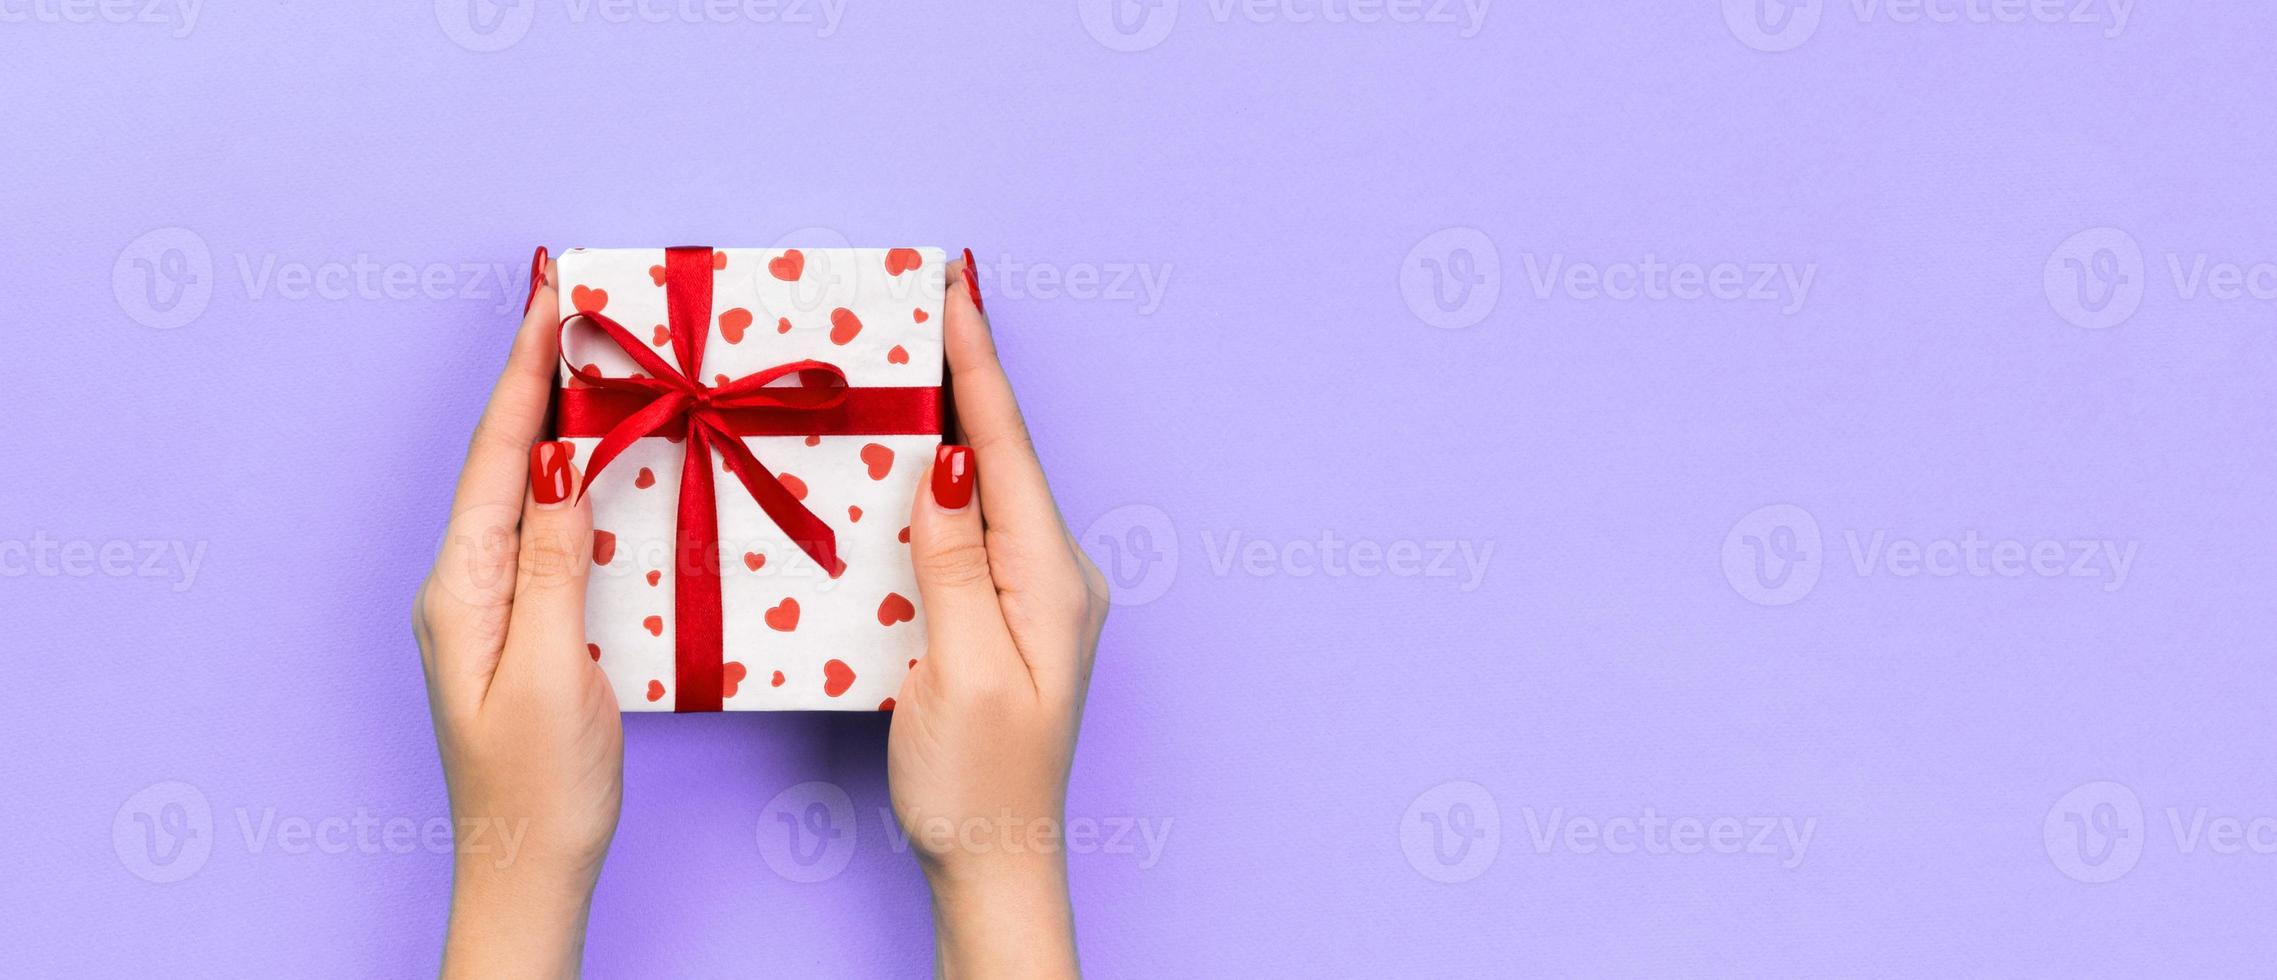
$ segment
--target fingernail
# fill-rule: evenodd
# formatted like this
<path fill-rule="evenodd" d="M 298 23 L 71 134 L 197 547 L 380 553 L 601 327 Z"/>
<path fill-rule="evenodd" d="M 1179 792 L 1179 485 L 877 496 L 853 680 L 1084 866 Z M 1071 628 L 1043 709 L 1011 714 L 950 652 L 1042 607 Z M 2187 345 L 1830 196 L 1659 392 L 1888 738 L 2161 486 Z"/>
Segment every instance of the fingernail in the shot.
<path fill-rule="evenodd" d="M 532 264 L 529 280 L 528 294 L 525 301 L 525 316 L 534 303 L 538 290 L 548 282 L 545 269 L 549 256 L 547 249 L 542 245 L 537 247 L 533 255 Z"/>
<path fill-rule="evenodd" d="M 570 462 L 572 446 L 562 441 L 547 441 L 534 444 L 531 451 L 530 469 L 533 498 L 537 505 L 547 507 L 560 505 L 569 498 L 572 488 Z"/>
<path fill-rule="evenodd" d="M 964 268 L 963 274 L 969 297 L 977 312 L 986 313 L 977 279 L 977 271 L 972 253 L 969 247 L 963 249 Z"/>
<path fill-rule="evenodd" d="M 969 504 L 973 493 L 976 473 L 975 460 L 968 446 L 944 444 L 937 449 L 932 478 L 932 492 L 937 505 L 943 510 L 951 512 L 961 511 Z"/>

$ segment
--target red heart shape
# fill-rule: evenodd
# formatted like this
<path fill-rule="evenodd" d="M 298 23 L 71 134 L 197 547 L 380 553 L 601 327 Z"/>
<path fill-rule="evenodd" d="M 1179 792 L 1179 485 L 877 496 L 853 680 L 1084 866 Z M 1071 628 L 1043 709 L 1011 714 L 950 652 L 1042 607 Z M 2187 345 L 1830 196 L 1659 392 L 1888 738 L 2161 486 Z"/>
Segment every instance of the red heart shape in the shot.
<path fill-rule="evenodd" d="M 747 668 L 740 662 L 729 661 L 722 665 L 722 687 L 721 692 L 723 697 L 735 697 L 740 683 L 747 675 Z"/>
<path fill-rule="evenodd" d="M 664 285 L 667 277 L 667 271 L 665 266 L 661 265 L 650 266 L 648 272 L 654 284 L 660 287 Z"/>
<path fill-rule="evenodd" d="M 718 319 L 723 339 L 730 344 L 740 343 L 747 329 L 753 321 L 753 316 L 749 310 L 741 308 L 732 308 L 720 314 Z"/>
<path fill-rule="evenodd" d="M 589 644 L 587 646 L 590 658 L 596 662 L 600 659 L 601 651 L 597 644 Z"/>
<path fill-rule="evenodd" d="M 714 251 L 712 257 L 712 263 L 714 271 L 723 270 L 727 267 L 727 256 L 725 252 L 718 251 Z"/>
<path fill-rule="evenodd" d="M 862 323 L 852 311 L 842 307 L 833 310 L 831 317 L 832 328 L 829 336 L 832 343 L 838 345 L 846 345 L 862 330 Z"/>
<path fill-rule="evenodd" d="M 929 315 L 924 309 L 918 308 L 913 310 L 913 320 L 917 323 L 924 323 L 928 321 Z"/>
<path fill-rule="evenodd" d="M 852 684 L 855 679 L 855 672 L 841 660 L 833 659 L 825 664 L 824 672 L 825 678 L 824 692 L 827 696 L 837 697 L 843 694 Z"/>
<path fill-rule="evenodd" d="M 670 343 L 671 337 L 668 328 L 663 325 L 657 325 L 653 327 L 652 345 L 658 347 L 665 347 Z"/>
<path fill-rule="evenodd" d="M 773 672 L 770 686 L 779 687 L 784 684 L 786 679 L 784 673 L 778 670 Z"/>
<path fill-rule="evenodd" d="M 613 559 L 617 543 L 616 536 L 611 532 L 604 530 L 595 530 L 593 538 L 592 551 L 593 563 L 600 565 L 608 565 Z"/>
<path fill-rule="evenodd" d="M 653 587 L 660 585 L 661 570 L 650 570 L 646 575 L 646 579 L 649 585 Z"/>
<path fill-rule="evenodd" d="M 790 332 L 793 327 L 787 317 L 783 317 L 778 319 L 777 329 L 779 334 L 786 334 Z"/>
<path fill-rule="evenodd" d="M 783 281 L 797 281 L 803 273 L 804 255 L 800 250 L 790 249 L 778 257 L 769 261 L 768 268 L 771 274 Z"/>
<path fill-rule="evenodd" d="M 819 435 L 809 435 L 804 439 L 804 444 L 808 446 L 817 446 L 821 443 Z"/>
<path fill-rule="evenodd" d="M 802 480 L 788 473 L 778 474 L 778 482 L 798 500 L 803 501 L 807 495 L 808 489 Z"/>
<path fill-rule="evenodd" d="M 884 262 L 885 269 L 889 276 L 895 276 L 919 268 L 922 262 L 922 254 L 913 248 L 894 248 L 887 252 Z"/>
<path fill-rule="evenodd" d="M 878 608 L 877 617 L 881 625 L 889 627 L 899 622 L 908 622 L 913 620 L 915 609 L 913 603 L 907 598 L 897 593 L 889 593 Z"/>
<path fill-rule="evenodd" d="M 908 364 L 910 359 L 907 351 L 899 344 L 890 349 L 887 355 L 888 362 L 892 364 Z"/>
<path fill-rule="evenodd" d="M 863 446 L 859 454 L 862 461 L 867 465 L 870 478 L 874 480 L 882 480 L 890 473 L 894 460 L 894 452 L 889 448 L 877 443 L 870 443 Z"/>
<path fill-rule="evenodd" d="M 573 287 L 571 294 L 573 306 L 579 312 L 596 313 L 604 309 L 609 297 L 605 290 L 595 289 L 580 285 Z"/>
<path fill-rule="evenodd" d="M 863 512 L 859 506 L 849 506 L 848 510 L 849 516 L 849 520 L 853 522 L 858 522 Z"/>
<path fill-rule="evenodd" d="M 899 533 L 898 538 L 901 543 L 908 544 L 910 541 L 910 528 L 906 525 Z"/>
<path fill-rule="evenodd" d="M 642 624 L 644 628 L 654 636 L 660 636 L 662 631 L 662 622 L 661 617 L 652 615 L 645 618 Z"/>
<path fill-rule="evenodd" d="M 794 631 L 798 623 L 800 611 L 799 606 L 795 599 L 786 597 L 781 603 L 765 612 L 763 618 L 767 625 L 774 630 L 785 632 Z"/>
<path fill-rule="evenodd" d="M 646 697 L 648 701 L 653 702 L 661 700 L 665 693 L 665 688 L 660 681 L 652 679 L 648 684 Z"/>
<path fill-rule="evenodd" d="M 748 569 L 755 572 L 764 566 L 766 558 L 765 554 L 754 552 L 746 552 L 743 556 L 743 561 Z"/>
<path fill-rule="evenodd" d="M 646 489 L 655 485 L 656 479 L 652 470 L 647 467 L 641 467 L 637 473 L 634 482 L 635 488 Z"/>

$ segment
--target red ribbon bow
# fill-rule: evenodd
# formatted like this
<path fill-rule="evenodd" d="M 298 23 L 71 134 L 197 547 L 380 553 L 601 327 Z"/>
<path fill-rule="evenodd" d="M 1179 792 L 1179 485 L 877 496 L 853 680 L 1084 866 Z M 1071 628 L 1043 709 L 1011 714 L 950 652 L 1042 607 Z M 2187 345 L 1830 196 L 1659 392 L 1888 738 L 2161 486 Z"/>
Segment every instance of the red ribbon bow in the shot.
<path fill-rule="evenodd" d="M 637 439 L 661 434 L 685 440 L 675 537 L 675 711 L 719 711 L 722 699 L 722 625 L 716 503 L 710 460 L 715 450 L 755 501 L 798 547 L 834 578 L 844 571 L 832 529 L 804 505 L 745 445 L 741 436 L 779 434 L 939 433 L 939 388 L 849 388 L 843 370 L 814 359 L 788 362 L 708 387 L 698 381 L 712 309 L 713 250 L 707 247 L 667 248 L 665 268 L 670 343 L 678 364 L 663 359 L 616 321 L 598 312 L 580 311 L 561 323 L 563 361 L 584 388 L 563 388 L 557 428 L 561 436 L 602 436 L 587 462 L 581 495 L 603 469 Z M 608 377 L 574 363 L 567 351 L 568 328 L 581 320 L 599 328 L 650 377 Z M 776 386 L 774 382 L 800 375 L 801 386 Z"/>

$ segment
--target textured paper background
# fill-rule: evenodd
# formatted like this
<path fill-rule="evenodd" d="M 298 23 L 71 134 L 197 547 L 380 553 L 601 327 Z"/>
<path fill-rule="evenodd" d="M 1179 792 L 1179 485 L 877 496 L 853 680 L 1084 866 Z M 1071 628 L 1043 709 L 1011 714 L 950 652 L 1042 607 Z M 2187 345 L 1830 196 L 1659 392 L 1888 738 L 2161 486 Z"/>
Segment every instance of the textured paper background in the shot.
<path fill-rule="evenodd" d="M 164 25 L 0 23 L 0 211 L 4 539 L 202 543 L 196 576 L 5 578 L 0 946 L 22 974 L 423 975 L 434 966 L 450 869 L 441 855 L 249 845 L 239 819 L 435 818 L 445 806 L 407 622 L 469 430 L 504 355 L 531 246 L 639 242 L 889 242 L 970 243 L 987 268 L 999 341 L 1070 524 L 1121 579 L 1073 777 L 1073 814 L 1173 823 L 1154 860 L 1098 845 L 1071 861 L 1085 957 L 1094 975 L 2239 975 L 2267 969 L 2271 856 L 2182 849 L 2167 819 L 2275 814 L 2270 664 L 2271 304 L 2182 294 L 2166 262 L 2272 260 L 2270 4 L 2136 4 L 2128 26 L 1901 22 L 1832 2 L 1793 51 L 1750 48 L 1714 3 L 1494 3 L 1481 26 L 1253 19 L 1190 0 L 1136 9 L 1126 52 L 1100 41 L 1109 5 L 846 4 L 828 37 L 814 24 L 615 21 L 547 1 L 483 36 L 444 4 L 206 4 L 186 37 Z M 918 872 L 882 830 L 884 716 L 631 718 L 624 821 L 597 896 L 587 959 L 594 976 L 923 975 L 930 931 Z M 1844 532 L 1923 540 L 1984 537 L 2139 542 L 2125 586 L 2084 578 L 1859 575 Z M 1806 304 L 1538 297 L 1529 262 L 1639 263 L 1816 263 Z M 1635 817 L 1817 818 L 1806 858 L 1536 849 L 1534 821 Z M 2100 331 L 2068 323 L 2063 243 L 2108 226 L 2139 245 L 2138 309 Z M 1759 606 L 1724 568 L 1780 534 L 1742 518 L 1783 502 L 1814 516 L 1822 546 L 1815 586 L 1789 606 Z M 1326 574 L 1304 547 L 1336 542 L 1493 544 L 1484 577 Z M 294 280 L 360 264 L 505 268 L 506 296 Z M 2129 831 L 2148 846 L 2117 881 L 2043 840 L 2051 816 Z M 1454 830 L 1481 786 L 1499 808 L 1499 848 L 1469 881 L 1441 882 L 1489 849 Z M 191 862 L 163 821 L 204 801 L 211 853 L 179 882 L 141 876 Z M 847 837 L 790 839 L 780 818 L 813 800 Z M 1448 227 L 1475 229 L 1468 248 L 1414 249 Z"/>

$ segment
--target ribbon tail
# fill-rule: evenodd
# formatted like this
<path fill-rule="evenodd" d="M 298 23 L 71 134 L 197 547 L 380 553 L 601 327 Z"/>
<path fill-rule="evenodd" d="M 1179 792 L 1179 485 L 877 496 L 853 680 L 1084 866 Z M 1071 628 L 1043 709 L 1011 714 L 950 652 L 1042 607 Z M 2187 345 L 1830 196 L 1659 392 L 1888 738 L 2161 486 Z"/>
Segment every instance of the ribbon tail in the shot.
<path fill-rule="evenodd" d="M 673 394 L 661 398 L 643 407 L 610 429 L 602 438 L 584 465 L 585 472 L 579 490 L 580 497 L 589 489 L 593 481 L 610 462 L 639 439 L 653 433 L 679 416 L 690 400 L 685 395 Z"/>
<path fill-rule="evenodd" d="M 714 437 L 710 441 L 719 449 L 725 463 L 760 506 L 797 546 L 833 578 L 842 574 L 845 567 L 837 556 L 834 531 L 800 502 L 749 450 L 740 439 L 729 434 L 714 420 L 699 416 L 698 425 Z"/>

